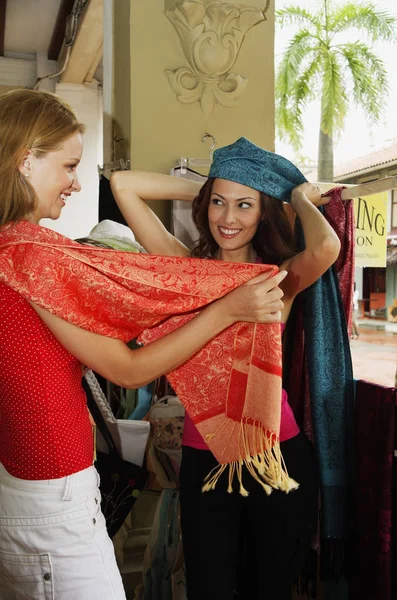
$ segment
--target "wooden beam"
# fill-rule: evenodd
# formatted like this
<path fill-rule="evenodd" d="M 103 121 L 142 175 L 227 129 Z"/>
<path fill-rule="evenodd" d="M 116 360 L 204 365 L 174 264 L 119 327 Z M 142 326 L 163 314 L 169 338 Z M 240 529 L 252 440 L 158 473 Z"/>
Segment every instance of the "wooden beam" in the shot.
<path fill-rule="evenodd" d="M 103 56 L 103 43 L 102 43 L 99 48 L 91 66 L 86 76 L 85 81 L 87 83 L 91 83 L 98 66 Z"/>
<path fill-rule="evenodd" d="M 356 198 L 356 197 L 365 196 L 376 194 L 383 192 L 392 190 L 397 188 L 397 176 L 392 176 L 370 182 L 347 188 L 342 191 L 341 196 L 343 200 L 348 200 Z"/>
<path fill-rule="evenodd" d="M 66 25 L 66 21 L 68 16 L 71 12 L 74 4 L 74 0 L 62 0 L 58 13 L 51 40 L 48 50 L 48 59 L 57 61 L 62 47 L 65 33 Z"/>
<path fill-rule="evenodd" d="M 65 83 L 74 83 L 81 84 L 91 77 L 92 68 L 97 66 L 102 56 L 103 50 L 103 0 L 90 0 L 85 10 L 79 20 L 79 26 L 71 51 L 67 67 L 61 76 L 61 81 Z M 65 55 L 65 45 L 61 51 L 60 63 L 61 57 Z"/>
<path fill-rule="evenodd" d="M 4 42 L 5 32 L 6 16 L 6 12 L 7 0 L 0 0 L 0 56 L 4 56 Z"/>

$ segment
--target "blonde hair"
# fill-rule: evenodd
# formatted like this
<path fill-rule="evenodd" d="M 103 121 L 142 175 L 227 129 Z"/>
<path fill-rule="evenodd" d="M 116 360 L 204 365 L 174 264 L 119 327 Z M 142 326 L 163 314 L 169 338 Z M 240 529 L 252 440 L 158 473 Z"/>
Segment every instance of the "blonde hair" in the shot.
<path fill-rule="evenodd" d="M 8 92 L 0 95 L 0 225 L 20 220 L 35 212 L 37 205 L 37 196 L 29 181 L 21 174 L 19 169 L 29 149 L 38 158 L 45 156 L 48 152 L 56 151 L 67 138 L 75 134 L 84 132 L 85 126 L 79 122 L 75 114 L 68 104 L 53 94 L 47 92 L 22 89 Z"/>

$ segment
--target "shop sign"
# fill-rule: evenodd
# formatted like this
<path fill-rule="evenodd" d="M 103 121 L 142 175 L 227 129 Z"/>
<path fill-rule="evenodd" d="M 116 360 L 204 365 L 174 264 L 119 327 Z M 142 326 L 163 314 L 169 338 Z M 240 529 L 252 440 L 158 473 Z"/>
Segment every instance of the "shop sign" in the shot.
<path fill-rule="evenodd" d="M 387 249 L 386 216 L 387 210 L 388 192 L 383 192 L 369 196 L 354 198 L 354 212 L 356 231 L 355 242 L 356 240 L 356 248 L 355 255 L 357 267 L 386 267 Z"/>

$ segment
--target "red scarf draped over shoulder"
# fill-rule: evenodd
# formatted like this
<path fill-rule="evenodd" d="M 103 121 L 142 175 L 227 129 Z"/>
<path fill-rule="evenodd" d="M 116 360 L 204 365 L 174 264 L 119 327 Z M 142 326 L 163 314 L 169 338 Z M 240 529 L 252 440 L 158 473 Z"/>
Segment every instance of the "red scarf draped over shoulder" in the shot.
<path fill-rule="evenodd" d="M 148 343 L 169 333 L 195 316 L 198 310 L 264 271 L 277 272 L 276 266 L 236 263 L 186 258 L 143 255 L 82 245 L 44 227 L 23 221 L 0 228 L 0 281 L 10 286 L 28 300 L 73 324 L 95 333 L 127 341 L 140 336 L 141 341 Z M 246 494 L 242 480 L 243 464 L 269 494 L 272 488 L 288 491 L 297 486 L 285 472 L 278 442 L 281 408 L 281 341 L 279 324 L 236 323 L 214 338 L 184 364 L 167 375 L 174 389 L 211 450 L 221 465 L 207 478 L 203 491 L 213 489 L 221 473 L 229 467 L 229 490 L 236 474 L 240 483 L 240 493 Z"/>

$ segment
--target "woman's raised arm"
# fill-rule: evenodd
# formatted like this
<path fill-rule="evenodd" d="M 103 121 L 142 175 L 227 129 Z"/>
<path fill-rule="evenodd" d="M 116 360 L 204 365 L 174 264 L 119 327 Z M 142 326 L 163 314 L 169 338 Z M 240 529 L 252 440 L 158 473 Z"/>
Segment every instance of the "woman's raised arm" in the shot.
<path fill-rule="evenodd" d="M 146 203 L 146 201 L 167 200 L 182 200 L 193 201 L 200 190 L 201 184 L 187 180 L 157 173 L 133 171 L 120 171 L 112 174 L 110 181 L 113 194 L 120 209 L 128 225 L 148 253 L 167 256 L 190 256 L 190 250 L 169 232 L 157 216 Z"/>
<path fill-rule="evenodd" d="M 300 292 L 316 281 L 337 259 L 340 249 L 340 242 L 337 235 L 317 207 L 327 204 L 331 198 L 321 198 L 321 194 L 316 187 L 309 183 L 305 183 L 296 187 L 291 194 L 291 206 L 301 220 L 305 241 L 305 250 L 284 262 L 280 268 L 288 270 L 288 276 L 283 283 L 282 287 L 284 291 L 287 309 L 289 302 Z"/>

